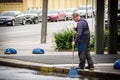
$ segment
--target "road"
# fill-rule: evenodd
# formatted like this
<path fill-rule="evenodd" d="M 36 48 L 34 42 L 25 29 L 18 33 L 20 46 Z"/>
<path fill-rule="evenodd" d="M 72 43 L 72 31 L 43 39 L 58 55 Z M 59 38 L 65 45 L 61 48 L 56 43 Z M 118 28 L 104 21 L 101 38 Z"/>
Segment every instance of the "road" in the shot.
<path fill-rule="evenodd" d="M 37 24 L 29 24 L 22 26 L 23 25 L 18 25 L 13 27 L 9 26 L 0 26 L 0 44 L 1 50 L 3 50 L 8 47 L 14 47 L 18 49 L 22 49 L 21 48 L 27 49 L 29 45 L 33 44 L 33 45 L 32 49 L 34 47 L 35 47 L 34 45 L 36 45 L 40 43 L 41 33 L 41 23 Z M 61 21 L 57 22 L 48 22 L 47 25 L 48 25 L 47 28 L 47 43 L 52 43 L 53 41 L 53 33 L 54 33 L 66 28 L 67 27 L 71 28 L 74 25 L 72 24 L 76 25 L 76 23 L 72 21 Z M 89 19 L 88 20 L 88 21 L 90 25 L 91 26 L 91 21 L 93 20 Z M 91 27 L 89 28 L 92 29 Z"/>
<path fill-rule="evenodd" d="M 0 29 L 0 55 L 3 56 L 4 54 L 4 49 L 9 48 L 7 47 L 11 47 L 17 49 L 18 53 L 18 56 L 20 56 L 16 58 L 20 59 L 27 60 L 31 59 L 32 61 L 32 49 L 36 47 L 42 47 L 44 48 L 46 53 L 54 52 L 53 39 L 53 33 L 60 31 L 60 30 L 65 28 L 68 27 L 72 27 L 74 23 L 75 24 L 77 24 L 72 21 L 61 21 L 57 22 L 48 22 L 47 25 L 48 25 L 47 30 L 47 44 L 50 44 L 48 45 L 44 45 L 40 44 L 41 32 L 41 23 L 37 24 L 29 24 L 22 26 L 23 25 L 18 25 L 13 27 L 9 26 L 1 26 Z M 47 63 L 48 63 L 52 64 L 50 63 L 56 64 L 56 63 L 60 64 L 64 62 L 66 64 L 71 64 L 72 60 L 71 62 L 72 57 L 71 59 L 71 53 L 73 52 L 68 52 L 68 54 L 63 56 L 64 55 L 53 55 L 55 56 L 49 55 L 41 55 L 37 57 L 37 55 L 34 60 L 39 62 L 43 61 Z M 95 62 L 95 63 L 102 62 L 109 62 L 109 63 L 113 62 L 117 59 L 118 59 L 119 56 L 116 56 L 112 58 L 108 56 L 107 59 L 105 56 L 103 60 L 99 60 L 98 56 L 99 57 L 101 58 L 99 59 L 101 59 L 102 56 L 94 55 L 93 58 Z M 75 62 L 78 63 L 78 60 L 77 53 L 75 53 Z M 92 25 L 90 24 L 92 20 L 90 19 L 86 20 L 88 21 L 89 25 Z M 26 53 L 28 54 L 26 58 L 24 57 Z M 57 61 L 55 63 L 54 60 L 56 60 L 57 57 Z M 90 29 L 92 29 L 91 26 Z M 108 55 L 104 55 L 106 56 Z M 62 62 L 61 60 L 62 58 Z"/>
<path fill-rule="evenodd" d="M 57 32 L 67 27 L 71 28 L 73 25 L 74 23 L 76 26 L 76 23 L 72 21 L 60 21 L 58 22 L 48 22 L 47 25 L 48 25 L 47 28 L 47 44 L 50 44 L 48 45 L 44 45 L 40 44 L 41 32 L 41 23 L 37 24 L 29 24 L 22 26 L 24 25 L 18 25 L 13 27 L 11 26 L 0 26 L 0 54 L 1 52 L 0 56 L 2 54 L 4 54 L 4 49 L 9 48 L 7 47 L 11 47 L 14 48 L 18 50 L 18 54 L 23 55 L 25 54 L 23 53 L 28 53 L 29 58 L 33 58 L 30 56 L 32 53 L 32 49 L 36 47 L 41 47 L 45 48 L 45 52 L 46 50 L 48 54 L 51 50 L 52 52 L 54 51 L 53 40 L 53 33 Z M 68 59 L 63 61 L 67 61 L 65 63 L 71 62 L 70 58 L 68 57 L 71 57 L 71 54 L 69 54 L 64 57 L 65 60 L 66 58 Z M 92 29 L 91 26 L 92 19 L 91 19 L 86 20 L 88 21 L 90 28 L 91 29 Z M 64 56 L 62 56 L 57 55 L 55 56 L 60 58 L 58 58 L 60 62 L 58 62 L 56 63 L 61 63 L 60 59 Z M 51 63 L 52 61 L 52 59 L 50 62 L 45 60 L 50 60 L 45 58 L 47 57 L 43 56 L 44 61 Z M 110 60 L 110 62 L 113 61 L 111 62 L 115 61 L 116 58 L 119 58 L 117 57 Z M 75 55 L 76 59 L 75 57 L 76 62 L 78 62 L 77 54 Z M 53 57 L 50 55 L 49 54 L 49 58 L 53 59 L 54 60 L 55 57 Z M 98 56 L 96 56 L 95 55 L 94 60 L 96 60 Z M 104 58 L 102 61 L 104 62 L 107 61 L 107 60 L 104 61 Z M 68 53 L 70 53 L 69 51 Z M 98 62 L 97 60 L 96 62 Z M 108 57 L 109 59 L 109 56 Z M 42 57 L 41 58 L 42 60 Z"/>
<path fill-rule="evenodd" d="M 42 73 L 38 71 L 26 69 L 20 68 L 15 68 L 11 67 L 3 66 L 0 65 L 0 80 L 112 80 L 114 79 L 106 78 L 101 78 L 103 77 L 99 78 L 85 76 L 81 76 L 81 74 L 79 78 L 70 78 L 66 75 L 63 74 L 59 75 L 61 74 L 51 73 Z"/>
<path fill-rule="evenodd" d="M 54 75 L 47 74 L 47 73 L 43 75 L 43 74 L 37 71 L 25 69 L 17 68 L 8 67 L 4 66 L 0 66 L 0 80 L 73 80 L 72 78 L 64 77 L 62 77 Z M 86 79 L 88 78 L 81 77 L 82 80 Z M 79 80 L 79 78 L 75 78 L 77 79 L 74 79 L 75 80 Z"/>
<path fill-rule="evenodd" d="M 59 54 L 54 54 L 34 55 L 34 58 L 32 54 L 32 49 L 35 47 L 41 47 L 42 45 L 41 43 L 40 45 L 41 29 L 41 23 L 37 24 L 29 24 L 22 26 L 23 25 L 18 25 L 13 27 L 7 26 L 0 26 L 0 57 L 7 57 L 22 60 L 36 62 L 41 63 L 52 64 L 59 65 L 66 64 L 71 65 L 72 59 L 71 52 L 61 54 L 60 55 L 58 51 L 57 53 Z M 38 75 L 38 72 L 24 69 L 19 69 L 7 67 L 1 67 L 0 65 L 0 79 L 3 80 L 27 80 L 38 80 L 42 78 L 42 80 L 70 80 L 70 78 L 64 78 L 53 76 L 47 76 L 47 77 L 44 75 Z M 54 50 L 50 48 L 49 50 L 49 47 L 51 47 L 53 38 L 53 33 L 56 32 L 60 31 L 60 30 L 65 28 L 66 27 L 72 27 L 74 23 L 75 25 L 77 24 L 72 21 L 62 21 L 58 22 L 48 22 L 47 33 L 47 43 L 51 44 L 50 45 L 46 45 L 47 47 L 45 50 L 49 51 L 47 52 Z M 120 55 L 109 55 L 105 54 L 107 55 L 92 55 L 94 63 L 112 63 L 116 60 L 120 58 Z M 5 56 L 4 55 L 4 49 L 10 47 L 12 47 L 17 49 L 18 51 L 18 56 L 11 55 Z M 77 52 L 75 52 L 75 64 L 78 64 L 79 60 L 78 59 Z M 91 21 L 89 18 L 88 23 L 89 21 L 89 25 L 91 25 Z M 90 26 L 90 30 L 92 30 L 94 28 Z M 24 53 L 28 53 L 27 57 L 26 55 L 25 57 Z M 75 80 L 79 80 L 81 79 L 73 79 Z M 83 79 L 82 80 L 87 80 L 85 79 L 87 78 Z M 89 80 L 89 78 L 87 79 L 88 80 Z M 94 80 L 93 78 L 92 80 Z M 91 77 L 90 79 L 91 80 Z"/>

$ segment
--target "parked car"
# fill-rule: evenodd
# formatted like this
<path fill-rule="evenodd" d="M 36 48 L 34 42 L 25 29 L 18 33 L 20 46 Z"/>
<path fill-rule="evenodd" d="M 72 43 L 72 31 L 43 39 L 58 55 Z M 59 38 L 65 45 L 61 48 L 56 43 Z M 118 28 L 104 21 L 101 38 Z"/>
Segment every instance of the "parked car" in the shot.
<path fill-rule="evenodd" d="M 104 20 L 105 22 L 104 23 L 107 28 L 108 26 L 108 10 L 105 9 Z"/>
<path fill-rule="evenodd" d="M 30 21 L 30 23 L 32 23 L 36 24 L 40 22 L 38 21 L 42 21 L 42 9 L 40 8 L 30 8 L 26 10 L 24 14 L 25 14 L 27 22 L 28 21 Z"/>
<path fill-rule="evenodd" d="M 64 10 L 48 10 L 48 20 L 51 21 L 56 21 L 56 22 L 60 20 L 64 20 L 65 22 L 66 18 L 66 14 Z"/>
<path fill-rule="evenodd" d="M 105 8 L 104 21 L 105 19 L 105 26 L 108 27 L 108 5 L 106 5 Z M 118 23 L 120 20 L 120 4 L 118 4 L 118 6 L 117 17 Z"/>
<path fill-rule="evenodd" d="M 77 8 L 77 12 L 79 12 L 81 17 L 86 17 L 87 14 L 87 17 L 92 17 L 93 13 L 92 8 L 89 6 L 85 7 L 87 6 L 81 6 Z M 86 14 L 86 10 L 87 8 L 87 12 Z"/>
<path fill-rule="evenodd" d="M 10 25 L 13 26 L 17 24 L 20 24 L 25 25 L 26 21 L 25 16 L 21 13 L 23 12 L 17 11 L 5 11 L 1 13 L 0 16 L 0 24 Z"/>
<path fill-rule="evenodd" d="M 66 19 L 68 20 L 72 20 L 72 15 L 75 10 L 75 8 L 68 8 L 64 10 L 66 11 Z"/>
<path fill-rule="evenodd" d="M 118 21 L 120 21 L 120 4 L 118 4 L 118 15 L 117 13 L 118 17 Z"/>

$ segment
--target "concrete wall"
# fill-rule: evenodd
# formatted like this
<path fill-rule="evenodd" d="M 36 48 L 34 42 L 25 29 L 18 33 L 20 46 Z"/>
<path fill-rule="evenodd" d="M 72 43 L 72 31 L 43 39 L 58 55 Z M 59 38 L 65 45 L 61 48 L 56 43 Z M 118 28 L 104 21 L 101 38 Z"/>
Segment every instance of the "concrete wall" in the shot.
<path fill-rule="evenodd" d="M 81 5 L 86 5 L 86 0 L 48 0 L 48 9 L 56 9 L 61 8 L 59 9 L 70 8 L 75 8 Z M 88 4 L 91 5 L 92 5 L 92 0 L 88 0 Z"/>
<path fill-rule="evenodd" d="M 16 10 L 23 11 L 23 7 L 22 3 L 1 3 L 0 6 L 0 12 L 8 10 Z"/>

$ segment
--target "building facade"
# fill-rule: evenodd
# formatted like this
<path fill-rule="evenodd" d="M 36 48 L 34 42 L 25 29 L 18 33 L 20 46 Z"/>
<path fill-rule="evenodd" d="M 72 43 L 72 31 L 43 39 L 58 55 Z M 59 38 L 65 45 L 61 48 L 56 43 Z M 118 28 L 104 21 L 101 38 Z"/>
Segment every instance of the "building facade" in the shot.
<path fill-rule="evenodd" d="M 18 10 L 24 12 L 25 10 L 29 8 L 36 7 L 42 8 L 42 4 L 43 0 L 0 0 L 0 12 L 8 10 Z M 72 8 L 78 8 L 76 7 L 83 5 L 87 5 L 85 4 L 90 5 L 95 4 L 95 2 L 96 0 L 48 0 L 48 9 L 57 9 Z M 107 4 L 107 0 L 105 0 L 106 2 Z M 87 1 L 87 3 L 85 2 Z"/>

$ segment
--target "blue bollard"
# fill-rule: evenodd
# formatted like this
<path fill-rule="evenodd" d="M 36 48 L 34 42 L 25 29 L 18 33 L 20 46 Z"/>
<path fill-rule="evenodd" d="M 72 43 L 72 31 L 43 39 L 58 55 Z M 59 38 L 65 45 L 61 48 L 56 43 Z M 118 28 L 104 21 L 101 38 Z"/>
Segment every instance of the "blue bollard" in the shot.
<path fill-rule="evenodd" d="M 120 69 L 120 58 L 118 61 L 117 59 L 114 63 L 113 68 L 116 69 Z"/>
<path fill-rule="evenodd" d="M 44 49 L 40 48 L 34 48 L 32 52 L 34 54 L 44 54 Z"/>
<path fill-rule="evenodd" d="M 7 48 L 4 50 L 4 54 L 16 54 L 17 52 L 17 50 L 13 48 Z"/>

